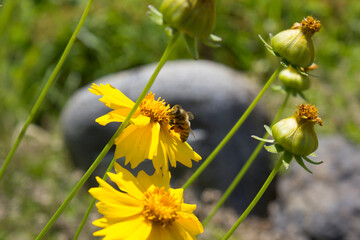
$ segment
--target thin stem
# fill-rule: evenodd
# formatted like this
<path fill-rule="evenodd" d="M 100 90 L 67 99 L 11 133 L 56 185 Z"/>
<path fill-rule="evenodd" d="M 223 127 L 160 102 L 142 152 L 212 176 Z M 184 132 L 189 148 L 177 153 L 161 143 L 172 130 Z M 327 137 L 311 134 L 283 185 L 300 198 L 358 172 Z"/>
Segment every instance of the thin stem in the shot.
<path fill-rule="evenodd" d="M 282 68 L 281 64 L 275 71 L 253 101 L 246 110 L 237 122 L 224 138 L 208 157 L 194 173 L 187 181 L 183 186 L 182 188 L 185 189 L 193 183 L 212 161 L 215 157 L 227 143 L 240 127 L 250 114 L 266 91 L 276 78 Z"/>
<path fill-rule="evenodd" d="M 82 220 L 74 237 L 73 240 L 77 240 L 85 224 L 87 219 L 90 214 L 92 209 L 95 204 L 96 199 L 94 198 L 93 197 L 86 212 Z M 105 180 L 106 180 L 108 175 L 106 174 L 113 168 L 115 160 L 117 159 L 113 158 L 104 175 L 102 179 Z"/>
<path fill-rule="evenodd" d="M 259 142 L 257 146 L 252 153 L 246 162 L 232 182 L 222 196 L 216 205 L 210 213 L 205 219 L 203 223 L 204 228 L 216 213 L 229 197 L 239 183 L 254 161 L 260 152 L 263 148 L 265 142 Z M 274 118 L 271 124 L 271 126 L 276 122 L 277 122 L 281 115 L 288 101 L 290 95 L 288 92 L 282 104 Z M 269 134 L 266 132 L 263 138 L 266 139 L 269 137 Z"/>
<path fill-rule="evenodd" d="M 282 164 L 282 160 L 283 156 L 281 154 L 281 156 L 277 162 L 269 176 L 257 194 L 253 200 L 246 209 L 236 222 L 228 232 L 223 238 L 222 240 L 227 240 L 248 215 L 249 214 L 260 199 L 276 175 L 278 171 Z"/>
<path fill-rule="evenodd" d="M 44 228 L 37 237 L 36 240 L 43 239 L 44 235 L 45 235 L 73 198 L 80 189 L 96 168 L 100 163 L 112 146 L 116 137 L 122 132 L 129 122 L 132 116 L 151 87 L 161 69 L 165 63 L 173 49 L 175 45 L 176 41 L 178 37 L 178 33 L 171 38 L 171 39 L 166 48 L 164 53 L 159 62 L 153 74 L 146 85 L 133 107 L 124 121 L 113 136 L 93 163 L 83 176 L 75 187 L 55 213 Z"/>
<path fill-rule="evenodd" d="M 18 147 L 20 143 L 23 138 L 28 127 L 35 117 L 40 107 L 48 92 L 54 81 L 69 53 L 86 18 L 90 10 L 93 0 L 89 0 L 85 9 L 78 24 L 69 41 L 65 49 L 56 66 L 44 87 L 33 107 L 15 142 L 12 147 L 5 160 L 0 170 L 0 181 L 4 174 L 6 169 Z"/>

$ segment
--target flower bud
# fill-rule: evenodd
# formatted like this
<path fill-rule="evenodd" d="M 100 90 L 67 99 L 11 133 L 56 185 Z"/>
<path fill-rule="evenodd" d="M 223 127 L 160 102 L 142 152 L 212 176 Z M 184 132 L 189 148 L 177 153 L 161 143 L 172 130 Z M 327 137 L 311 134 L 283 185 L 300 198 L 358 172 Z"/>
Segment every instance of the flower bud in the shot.
<path fill-rule="evenodd" d="M 309 16 L 300 23 L 295 23 L 292 28 L 281 32 L 275 35 L 271 40 L 273 51 L 292 65 L 305 68 L 311 65 L 314 61 L 314 48 L 312 39 L 312 35 L 320 30 L 321 26 L 320 21 L 316 20 Z"/>
<path fill-rule="evenodd" d="M 314 130 L 314 126 L 317 122 L 322 127 L 322 121 L 317 115 L 317 110 L 315 106 L 301 104 L 298 108 L 298 111 L 292 116 L 288 118 L 281 120 L 274 125 L 271 130 L 273 135 L 274 140 L 279 144 L 286 150 L 296 155 L 302 156 L 306 156 L 310 154 L 315 151 L 318 147 L 318 141 L 317 136 Z"/>
<path fill-rule="evenodd" d="M 300 73 L 290 65 L 279 73 L 279 78 L 280 80 L 286 88 L 291 89 L 297 91 L 302 91 L 307 90 L 310 86 L 310 79 L 309 77 L 305 75 Z"/>
<path fill-rule="evenodd" d="M 202 38 L 206 38 L 210 35 L 214 28 L 216 15 L 215 14 L 215 0 L 164 0 L 160 8 L 161 13 L 163 14 L 163 18 L 166 24 L 192 37 Z"/>

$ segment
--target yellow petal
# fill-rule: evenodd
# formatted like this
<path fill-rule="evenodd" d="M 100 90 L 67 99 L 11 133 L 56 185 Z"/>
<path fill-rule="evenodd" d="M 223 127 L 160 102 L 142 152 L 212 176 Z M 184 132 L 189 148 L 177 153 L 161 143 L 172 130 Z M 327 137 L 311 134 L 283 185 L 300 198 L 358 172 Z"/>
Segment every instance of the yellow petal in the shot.
<path fill-rule="evenodd" d="M 116 173 L 121 175 L 126 181 L 130 181 L 138 188 L 140 192 L 144 192 L 148 189 L 144 189 L 143 187 L 143 183 L 141 182 L 141 178 L 133 176 L 128 170 L 124 168 L 119 164 L 116 162 L 115 161 L 114 166 Z M 141 200 L 143 198 L 142 196 Z"/>
<path fill-rule="evenodd" d="M 150 123 L 142 127 L 137 127 L 133 125 L 128 126 L 120 135 L 119 137 L 115 139 L 116 148 L 115 153 L 115 158 L 120 158 L 125 156 L 125 164 L 131 163 L 131 167 L 133 168 L 137 167 L 140 163 L 146 159 L 153 159 L 154 155 L 157 154 L 159 129 L 159 123 Z"/>
<path fill-rule="evenodd" d="M 105 126 L 107 124 L 111 122 L 123 122 L 129 113 L 131 109 L 129 108 L 123 108 L 121 109 L 117 109 L 110 112 L 96 119 L 95 121 L 101 125 Z M 135 117 L 139 115 L 139 113 L 137 112 L 132 116 Z"/>
<path fill-rule="evenodd" d="M 159 141 L 164 143 L 164 145 L 166 148 L 166 153 L 169 159 L 171 166 L 176 167 L 176 161 L 177 161 L 188 167 L 192 167 L 192 160 L 198 161 L 202 158 L 195 152 L 193 150 L 187 142 L 182 142 L 179 138 L 179 137 L 173 134 L 173 131 L 167 131 L 166 128 L 161 128 L 160 135 L 160 139 Z"/>
<path fill-rule="evenodd" d="M 148 223 L 147 224 L 143 224 L 139 226 L 136 230 L 131 233 L 132 234 L 128 236 L 123 240 L 147 240 L 152 228 L 152 225 Z"/>
<path fill-rule="evenodd" d="M 118 220 L 128 219 L 130 217 L 141 214 L 143 210 L 143 205 L 139 204 L 135 206 L 122 204 L 111 204 L 102 202 L 98 202 L 96 205 L 97 208 L 99 213 L 105 216 L 109 219 L 112 219 L 113 221 Z"/>
<path fill-rule="evenodd" d="M 169 185 L 170 177 L 163 177 L 162 173 L 160 172 L 156 172 L 152 175 L 151 176 L 147 175 L 144 171 L 140 171 L 138 174 L 137 179 L 139 183 L 142 186 L 138 187 L 144 192 L 147 191 L 150 186 L 153 185 L 159 188 L 164 187 L 166 188 L 164 189 L 169 189 Z M 170 171 L 166 174 L 170 175 Z"/>
<path fill-rule="evenodd" d="M 170 192 L 173 197 L 174 195 L 174 197 L 178 203 L 182 203 L 183 201 L 183 191 L 185 191 L 181 188 L 177 189 L 170 188 L 172 189 L 169 189 Z"/>
<path fill-rule="evenodd" d="M 149 124 L 150 122 L 150 118 L 146 116 L 142 115 L 138 115 L 137 118 L 132 119 L 131 122 L 133 124 L 137 126 L 138 127 L 143 127 Z"/>
<path fill-rule="evenodd" d="M 110 225 L 111 225 L 105 217 L 103 217 L 101 218 L 96 220 L 92 222 L 94 226 L 95 226 L 99 227 L 104 228 Z"/>
<path fill-rule="evenodd" d="M 132 206 L 136 206 L 142 203 L 139 199 L 137 199 L 129 194 L 125 194 L 113 188 L 105 182 L 104 182 L 109 187 L 104 187 L 104 184 L 101 184 L 101 187 L 93 188 L 90 189 L 89 192 L 94 198 L 105 203 L 112 204 L 118 204 Z"/>
<path fill-rule="evenodd" d="M 93 235 L 96 236 L 105 236 L 103 240 L 118 239 L 135 239 L 131 237 L 134 236 L 139 236 L 139 233 L 134 233 L 139 231 L 143 232 L 142 233 L 140 238 L 137 238 L 138 240 L 147 239 L 152 227 L 149 223 L 145 222 L 145 219 L 141 216 L 134 218 L 123 221 L 118 222 L 107 227 L 94 233 Z"/>
<path fill-rule="evenodd" d="M 124 169 L 127 170 L 121 166 L 121 165 L 116 162 L 114 162 L 114 169 L 116 173 L 118 173 L 124 171 L 123 169 Z"/>
<path fill-rule="evenodd" d="M 168 157 L 167 155 L 165 143 L 161 140 L 159 140 L 159 142 L 157 154 L 153 159 L 153 165 L 154 167 L 157 172 L 163 172 L 165 176 L 165 174 L 169 171 Z M 160 137 L 161 135 L 161 129 L 160 131 Z"/>
<path fill-rule="evenodd" d="M 188 204 L 184 203 L 182 204 L 181 205 L 181 212 L 188 213 L 190 214 L 194 212 L 193 211 L 196 209 L 196 205 L 194 204 Z"/>
<path fill-rule="evenodd" d="M 183 229 L 176 224 L 171 224 L 173 225 L 164 228 L 158 225 L 154 224 L 151 232 L 149 236 L 148 240 L 191 240 L 196 239 L 196 238 L 192 236 Z"/>
<path fill-rule="evenodd" d="M 130 109 L 134 106 L 134 102 L 127 97 L 121 92 L 120 91 L 109 84 L 104 85 L 102 84 L 101 83 L 99 87 L 97 84 L 93 83 L 89 91 L 94 94 L 98 95 L 102 95 L 103 97 L 99 99 L 102 102 L 108 107 L 112 109 L 123 108 L 130 108 Z"/>
<path fill-rule="evenodd" d="M 193 236 L 195 236 L 202 233 L 204 231 L 203 227 L 201 223 L 198 219 L 194 214 L 189 214 L 181 212 L 177 212 L 179 217 L 176 221 L 176 225 L 181 226 L 185 231 L 186 232 Z"/>
<path fill-rule="evenodd" d="M 120 190 L 125 192 L 139 200 L 143 200 L 144 196 L 142 191 L 139 190 L 138 183 L 136 179 L 130 172 L 126 170 L 127 171 L 119 172 L 118 174 L 108 173 L 109 178 L 115 183 L 116 183 Z"/>

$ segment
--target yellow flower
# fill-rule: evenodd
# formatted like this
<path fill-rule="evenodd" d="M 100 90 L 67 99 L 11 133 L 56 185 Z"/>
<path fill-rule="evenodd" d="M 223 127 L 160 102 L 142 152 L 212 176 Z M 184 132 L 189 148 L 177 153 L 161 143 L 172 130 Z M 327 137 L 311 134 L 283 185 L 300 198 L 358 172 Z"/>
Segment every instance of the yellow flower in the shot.
<path fill-rule="evenodd" d="M 168 171 L 168 158 L 172 167 L 176 167 L 176 160 L 188 167 L 192 166 L 192 159 L 198 162 L 201 158 L 190 146 L 187 142 L 182 142 L 178 133 L 171 129 L 169 115 L 170 106 L 163 100 L 159 98 L 155 101 L 155 95 L 150 92 L 143 100 L 130 121 L 131 124 L 125 128 L 121 134 L 115 140 L 116 147 L 115 154 L 115 158 L 125 157 L 125 164 L 130 163 L 132 168 L 137 167 L 143 160 L 147 159 L 152 160 L 155 170 L 164 172 Z M 91 93 L 104 96 L 99 100 L 114 111 L 112 111 L 96 119 L 99 124 L 105 125 L 111 122 L 123 122 L 135 103 L 109 84 L 104 85 L 100 83 L 100 86 L 93 84 L 89 90 Z"/>
<path fill-rule="evenodd" d="M 166 177 L 163 177 L 161 173 L 156 173 L 150 177 L 141 170 L 136 178 L 128 171 L 115 163 L 116 174 L 112 173 L 108 173 L 109 178 L 116 184 L 119 190 L 117 190 L 100 178 L 96 177 L 101 187 L 91 188 L 89 191 L 91 195 L 99 201 L 96 205 L 103 217 L 94 221 L 93 224 L 102 229 L 94 233 L 94 236 L 105 236 L 104 240 L 118 239 L 137 240 L 192 240 L 197 238 L 195 236 L 203 232 L 203 227 L 197 218 L 193 213 L 197 205 L 183 203 L 183 189 L 173 189 L 169 187 L 170 173 L 168 172 Z"/>

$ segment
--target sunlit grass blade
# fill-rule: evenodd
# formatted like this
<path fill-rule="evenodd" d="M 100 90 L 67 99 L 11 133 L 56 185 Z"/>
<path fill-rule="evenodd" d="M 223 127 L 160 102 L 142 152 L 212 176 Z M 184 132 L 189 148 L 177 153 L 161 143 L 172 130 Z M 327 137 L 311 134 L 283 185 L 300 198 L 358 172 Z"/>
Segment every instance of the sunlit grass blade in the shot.
<path fill-rule="evenodd" d="M 253 200 L 249 205 L 245 211 L 243 213 L 232 227 L 222 239 L 222 240 L 226 240 L 230 238 L 230 237 L 234 232 L 237 228 L 243 221 L 248 215 L 252 210 L 260 199 L 276 175 L 282 164 L 282 160 L 283 156 L 281 156 L 279 160 L 276 163 L 272 171 L 263 185 Z"/>
<path fill-rule="evenodd" d="M 86 211 L 82 220 L 74 237 L 73 240 L 77 240 L 86 222 L 86 221 L 90 214 L 93 207 L 94 207 L 96 200 L 97 199 L 93 198 L 92 199 L 88 207 L 87 211 Z M 105 180 L 107 179 L 107 173 L 110 172 L 114 165 L 114 163 L 116 159 L 114 158 L 113 158 L 104 175 L 102 179 Z"/>
<path fill-rule="evenodd" d="M 6 169 L 16 151 L 26 132 L 28 127 L 35 117 L 50 88 L 55 80 L 57 75 L 62 67 L 75 41 L 80 30 L 83 25 L 86 18 L 90 10 L 93 0 L 89 0 L 85 9 L 78 24 L 73 33 L 55 68 L 46 83 L 38 98 L 30 112 L 30 113 L 23 126 L 11 149 L 6 158 L 0 170 L 0 181 L 4 175 Z"/>

